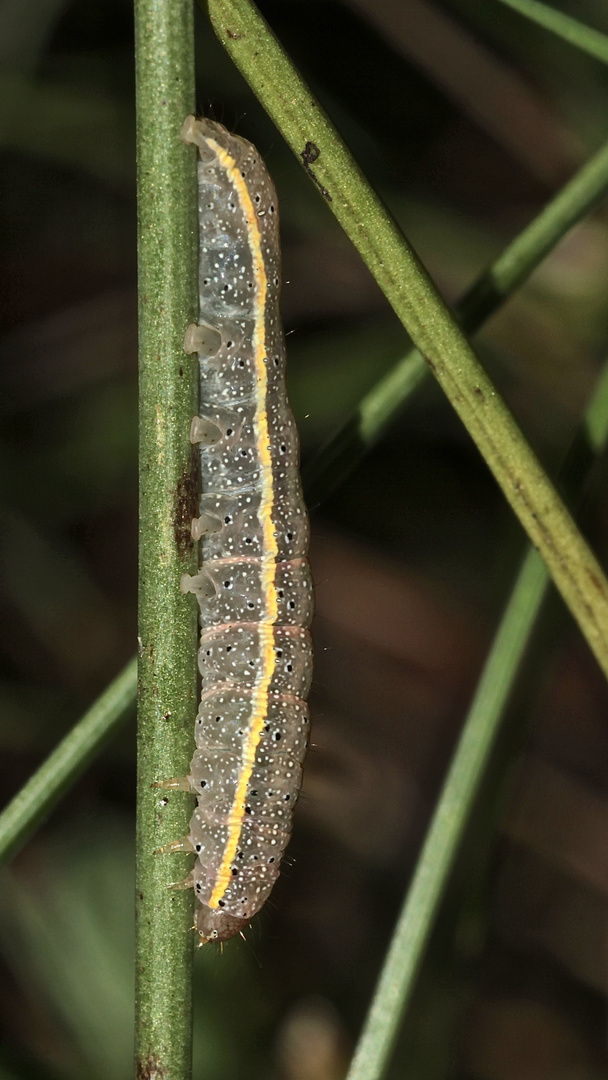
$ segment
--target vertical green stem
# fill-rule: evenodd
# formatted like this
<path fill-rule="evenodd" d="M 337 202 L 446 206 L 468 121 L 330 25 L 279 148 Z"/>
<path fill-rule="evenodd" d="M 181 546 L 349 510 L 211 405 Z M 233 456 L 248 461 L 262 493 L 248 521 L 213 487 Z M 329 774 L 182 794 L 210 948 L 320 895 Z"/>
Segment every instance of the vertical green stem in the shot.
<path fill-rule="evenodd" d="M 154 782 L 188 772 L 197 693 L 196 678 L 197 615 L 194 600 L 179 593 L 180 575 L 196 568 L 196 557 L 188 526 L 197 509 L 197 467 L 189 440 L 190 419 L 197 411 L 197 364 L 182 351 L 186 324 L 196 319 L 197 284 L 196 170 L 194 153 L 179 141 L 184 117 L 194 109 L 193 9 L 190 0 L 135 0 L 137 107 L 140 405 L 140 520 L 136 1005 L 136 1075 L 147 1080 L 183 1080 L 191 1075 L 191 1037 L 192 893 L 168 888 L 188 874 L 187 856 L 154 854 L 156 848 L 187 833 L 192 806 L 189 794 L 155 789 Z"/>

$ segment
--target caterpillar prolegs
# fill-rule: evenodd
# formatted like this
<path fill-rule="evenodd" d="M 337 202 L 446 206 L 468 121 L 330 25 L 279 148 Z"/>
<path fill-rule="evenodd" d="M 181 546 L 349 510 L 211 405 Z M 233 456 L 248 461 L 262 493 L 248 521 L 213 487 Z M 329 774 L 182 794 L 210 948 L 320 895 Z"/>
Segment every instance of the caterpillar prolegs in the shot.
<path fill-rule="evenodd" d="M 182 130 L 182 141 L 198 147 L 198 189 L 200 324 L 188 327 L 184 347 L 200 360 L 200 414 L 192 422 L 190 439 L 200 447 L 202 486 L 199 517 L 192 522 L 192 536 L 201 542 L 202 566 L 197 576 L 183 576 L 182 591 L 195 593 L 200 607 L 201 634 L 199 655 L 202 695 L 195 726 L 196 749 L 187 781 L 168 781 L 163 786 L 186 786 L 198 795 L 188 838 L 169 845 L 165 850 L 194 850 L 197 860 L 187 883 L 193 885 L 199 902 L 195 924 L 202 941 L 227 939 L 241 930 L 264 904 L 278 876 L 280 861 L 290 836 L 293 809 L 301 785 L 302 765 L 308 739 L 309 715 L 306 701 L 312 675 L 312 645 L 309 630 L 313 612 L 313 589 L 308 559 L 309 528 L 298 469 L 298 438 L 285 387 L 285 342 L 279 313 L 280 267 L 278 204 L 273 183 L 255 147 L 211 120 L 187 117 Z"/>

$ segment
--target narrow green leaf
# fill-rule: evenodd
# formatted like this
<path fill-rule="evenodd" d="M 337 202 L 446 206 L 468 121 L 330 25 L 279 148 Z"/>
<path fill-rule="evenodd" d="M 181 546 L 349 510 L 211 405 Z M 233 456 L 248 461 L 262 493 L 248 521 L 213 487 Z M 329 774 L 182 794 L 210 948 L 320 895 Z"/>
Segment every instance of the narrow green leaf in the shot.
<path fill-rule="evenodd" d="M 513 683 L 550 583 L 549 575 L 537 552 L 531 546 L 524 559 L 485 664 L 454 755 L 387 954 L 374 997 L 346 1080 L 379 1080 L 384 1073 L 417 975 L 444 890 L 487 762 L 495 741 Z M 589 457 L 603 448 L 608 437 L 608 363 L 603 370 L 581 425 L 580 437 L 586 440 Z M 579 453 L 576 439 L 559 475 L 569 480 Z"/>
<path fill-rule="evenodd" d="M 198 408 L 198 364 L 183 352 L 184 332 L 197 315 L 197 277 L 196 166 L 194 152 L 179 140 L 183 120 L 195 108 L 193 8 L 187 0 L 159 4 L 156 0 L 135 0 L 137 120 L 140 407 L 140 489 L 139 656 L 136 956 L 136 1056 L 138 1077 L 184 1080 L 191 1075 L 191 972 L 194 937 L 192 931 L 193 890 L 174 891 L 168 886 L 188 873 L 187 856 L 164 857 L 155 850 L 187 833 L 193 800 L 187 793 L 162 791 L 154 786 L 160 780 L 187 774 L 192 751 L 192 735 L 197 696 L 196 673 L 197 617 L 194 599 L 180 594 L 180 578 L 185 571 L 196 572 L 197 557 L 190 534 L 191 518 L 197 514 L 198 488 L 196 458 L 189 440 L 190 421 Z"/>
<path fill-rule="evenodd" d="M 588 26 L 576 19 L 537 0 L 500 0 L 500 2 L 555 34 L 573 46 L 604 63 L 608 63 L 608 36 Z"/>
<path fill-rule="evenodd" d="M 499 308 L 557 244 L 569 229 L 590 212 L 608 188 L 608 142 L 588 161 L 524 230 L 511 242 L 487 271 L 482 273 L 456 305 L 456 313 L 466 332 L 475 332 Z M 325 498 L 342 482 L 383 435 L 429 372 L 420 352 L 413 347 L 398 361 L 363 398 L 342 426 L 305 467 L 303 475 L 307 495 L 311 506 Z"/>
<path fill-rule="evenodd" d="M 135 703 L 137 679 L 137 663 L 134 657 L 32 776 L 0 815 L 0 865 L 5 862 L 20 848 L 94 758 L 99 751 L 117 730 Z"/>

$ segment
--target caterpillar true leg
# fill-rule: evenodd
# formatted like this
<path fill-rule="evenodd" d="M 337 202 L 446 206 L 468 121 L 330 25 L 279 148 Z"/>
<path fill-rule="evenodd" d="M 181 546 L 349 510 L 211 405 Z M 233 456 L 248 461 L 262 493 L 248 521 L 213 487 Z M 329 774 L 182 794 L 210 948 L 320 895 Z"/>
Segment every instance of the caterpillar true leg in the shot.
<path fill-rule="evenodd" d="M 180 790 L 189 792 L 193 791 L 190 781 L 188 777 L 182 777 L 178 778 L 173 778 L 161 781 L 158 781 L 153 785 L 157 788 L 168 790 Z"/>
<path fill-rule="evenodd" d="M 154 854 L 164 854 L 184 852 L 191 853 L 195 850 L 189 837 L 184 837 L 170 842 L 155 850 Z M 190 885 L 185 887 L 189 887 L 194 883 L 190 880 Z"/>

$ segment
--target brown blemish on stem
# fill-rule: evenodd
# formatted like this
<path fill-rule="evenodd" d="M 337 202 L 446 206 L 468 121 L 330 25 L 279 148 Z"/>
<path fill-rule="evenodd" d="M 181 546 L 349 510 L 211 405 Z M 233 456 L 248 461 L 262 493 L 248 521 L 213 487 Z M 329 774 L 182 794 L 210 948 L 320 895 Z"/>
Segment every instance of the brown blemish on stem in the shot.
<path fill-rule="evenodd" d="M 592 570 L 588 570 L 588 575 L 591 583 L 599 594 L 603 596 L 605 595 L 605 590 L 602 582 L 598 578 L 596 574 Z"/>
<path fill-rule="evenodd" d="M 544 552 L 537 540 L 532 541 L 546 561 L 549 551 L 555 560 L 563 569 L 575 591 L 582 607 L 598 635 L 602 633 L 601 627 L 598 623 L 595 610 L 586 598 L 575 576 L 568 569 L 568 556 L 560 550 L 551 531 L 547 527 L 543 519 L 533 507 L 533 503 L 529 496 L 526 488 L 519 477 L 515 477 L 507 461 L 498 454 L 505 473 L 510 476 L 517 499 L 527 510 L 539 531 L 545 546 Z M 599 593 L 605 595 L 602 583 L 592 569 L 584 566 L 584 571 Z"/>
<path fill-rule="evenodd" d="M 164 1080 L 166 1073 L 166 1069 L 160 1061 L 155 1055 L 147 1055 L 145 1058 L 137 1060 L 136 1067 L 136 1074 L 137 1080 Z"/>
<path fill-rule="evenodd" d="M 194 447 L 192 446 L 189 465 L 181 477 L 177 487 L 173 520 L 174 536 L 179 555 L 183 558 L 192 549 L 191 523 L 193 518 L 197 516 L 199 493 L 198 456 Z"/>
<path fill-rule="evenodd" d="M 313 181 L 319 188 L 324 197 L 330 202 L 332 202 L 332 198 L 328 191 L 322 184 L 311 167 L 311 164 L 315 162 L 320 156 L 320 150 L 313 142 L 307 141 L 304 149 L 300 154 L 304 168 L 310 176 Z"/>

